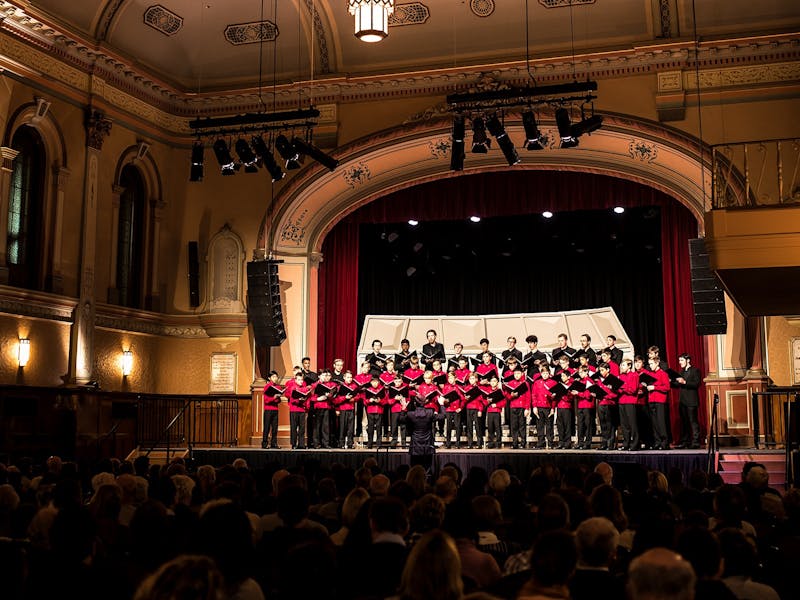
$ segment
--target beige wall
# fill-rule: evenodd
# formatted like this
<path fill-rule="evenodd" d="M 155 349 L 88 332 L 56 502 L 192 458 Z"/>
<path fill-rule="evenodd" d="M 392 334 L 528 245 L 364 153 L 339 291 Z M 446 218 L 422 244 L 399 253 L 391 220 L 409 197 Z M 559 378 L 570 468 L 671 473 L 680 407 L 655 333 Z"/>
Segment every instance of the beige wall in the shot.
<path fill-rule="evenodd" d="M 769 360 L 768 373 L 775 385 L 784 386 L 792 385 L 792 359 L 790 350 L 791 338 L 800 338 L 800 319 L 795 319 L 791 322 L 783 317 L 769 317 L 766 319 L 767 345 Z"/>

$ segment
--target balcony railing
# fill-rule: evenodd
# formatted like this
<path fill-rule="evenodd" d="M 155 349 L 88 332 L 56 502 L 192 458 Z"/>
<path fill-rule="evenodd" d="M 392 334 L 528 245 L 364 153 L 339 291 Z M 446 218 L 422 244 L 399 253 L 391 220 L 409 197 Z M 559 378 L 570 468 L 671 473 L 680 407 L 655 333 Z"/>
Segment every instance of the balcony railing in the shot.
<path fill-rule="evenodd" d="M 800 138 L 788 138 L 714 145 L 712 148 L 712 165 L 713 209 L 742 208 L 761 206 L 778 206 L 800 202 Z"/>

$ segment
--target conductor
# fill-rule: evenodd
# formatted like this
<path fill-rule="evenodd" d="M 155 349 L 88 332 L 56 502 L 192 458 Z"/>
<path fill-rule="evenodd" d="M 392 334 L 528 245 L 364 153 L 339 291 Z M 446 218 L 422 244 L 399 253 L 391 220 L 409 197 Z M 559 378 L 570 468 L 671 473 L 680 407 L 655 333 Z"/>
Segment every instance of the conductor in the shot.
<path fill-rule="evenodd" d="M 446 415 L 442 408 L 444 400 L 441 396 L 437 402 L 438 410 L 431 408 L 425 408 L 423 401 L 413 398 L 409 401 L 401 400 L 402 411 L 398 418 L 400 424 L 405 424 L 410 440 L 410 464 L 413 466 L 418 464 L 423 466 L 430 474 L 435 452 L 434 426 L 436 422 L 443 421 Z"/>

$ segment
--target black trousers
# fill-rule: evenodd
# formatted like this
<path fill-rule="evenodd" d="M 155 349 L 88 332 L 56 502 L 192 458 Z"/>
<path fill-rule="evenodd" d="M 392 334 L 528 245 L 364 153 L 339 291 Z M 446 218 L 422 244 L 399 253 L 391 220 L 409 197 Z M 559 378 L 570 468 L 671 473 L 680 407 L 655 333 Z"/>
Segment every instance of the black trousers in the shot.
<path fill-rule="evenodd" d="M 592 439 L 593 433 L 594 435 L 595 425 L 593 419 L 593 409 L 585 408 L 578 408 L 578 430 L 577 443 L 578 447 L 589 448 L 591 447 Z"/>
<path fill-rule="evenodd" d="M 396 445 L 398 441 L 398 433 L 399 431 L 401 445 L 405 446 L 406 442 L 406 427 L 404 424 L 400 424 L 399 419 L 400 412 L 395 412 L 390 413 L 391 437 L 391 441 L 392 445 Z"/>
<path fill-rule="evenodd" d="M 621 404 L 619 407 L 621 428 L 623 437 L 623 447 L 627 449 L 640 450 L 640 440 L 638 427 L 637 412 L 638 405 L 634 404 Z"/>
<path fill-rule="evenodd" d="M 292 448 L 305 448 L 306 416 L 307 416 L 305 412 L 290 412 L 290 439 Z"/>
<path fill-rule="evenodd" d="M 278 410 L 263 410 L 263 425 L 262 448 L 266 448 L 271 439 L 271 448 L 278 448 Z"/>
<path fill-rule="evenodd" d="M 372 447 L 374 442 L 381 443 L 380 431 L 383 415 L 382 413 L 367 413 L 367 442 L 369 447 Z"/>
<path fill-rule="evenodd" d="M 467 421 L 466 425 L 468 446 L 472 446 L 475 440 L 480 448 L 483 444 L 483 438 L 484 436 L 482 420 L 478 415 L 479 410 L 473 409 L 467 409 Z"/>
<path fill-rule="evenodd" d="M 450 447 L 453 432 L 455 435 L 455 444 L 460 447 L 461 415 L 463 414 L 459 412 L 446 412 L 445 416 L 446 426 L 445 443 L 447 447 Z"/>
<path fill-rule="evenodd" d="M 524 408 L 511 408 L 510 423 L 510 435 L 513 447 L 516 448 L 519 446 L 525 447 L 527 440 L 527 421 Z"/>
<path fill-rule="evenodd" d="M 362 427 L 364 412 L 364 407 L 363 402 L 360 401 L 356 403 L 355 416 L 355 433 L 356 437 L 359 437 L 363 434 Z"/>
<path fill-rule="evenodd" d="M 558 408 L 556 412 L 556 420 L 559 437 L 559 445 L 564 448 L 570 447 L 573 430 L 572 428 L 574 420 L 572 408 Z"/>
<path fill-rule="evenodd" d="M 487 443 L 499 448 L 502 444 L 501 412 L 486 412 L 487 420 L 487 427 L 488 431 L 487 436 Z"/>
<path fill-rule="evenodd" d="M 650 412 L 653 431 L 654 442 L 655 448 L 668 449 L 667 426 L 667 410 L 666 403 L 650 403 Z"/>
<path fill-rule="evenodd" d="M 680 442 L 684 445 L 700 445 L 700 429 L 698 419 L 698 406 L 688 406 L 681 403 L 679 406 L 679 410 L 681 425 L 681 437 Z"/>
<path fill-rule="evenodd" d="M 598 405 L 597 410 L 598 418 L 600 423 L 601 435 L 601 447 L 608 449 L 616 449 L 616 424 L 618 420 L 615 414 L 617 410 L 617 405 Z"/>
<path fill-rule="evenodd" d="M 330 448 L 330 425 L 331 409 L 323 408 L 316 408 L 314 411 L 314 433 L 313 438 L 315 447 Z"/>
<path fill-rule="evenodd" d="M 306 446 L 310 448 L 314 446 L 315 418 L 315 408 L 310 408 L 306 415 Z"/>
<path fill-rule="evenodd" d="M 538 413 L 537 418 L 537 427 L 538 447 L 544 447 L 546 442 L 552 449 L 554 444 L 553 440 L 554 436 L 553 429 L 553 409 L 546 407 L 538 407 L 535 409 Z"/>
<path fill-rule="evenodd" d="M 637 404 L 637 421 L 640 439 L 645 446 L 650 447 L 654 447 L 654 439 L 652 423 L 652 418 L 650 412 L 649 403 L 645 404 Z"/>
<path fill-rule="evenodd" d="M 341 410 L 339 417 L 339 441 L 338 446 L 341 448 L 354 448 L 354 410 Z"/>

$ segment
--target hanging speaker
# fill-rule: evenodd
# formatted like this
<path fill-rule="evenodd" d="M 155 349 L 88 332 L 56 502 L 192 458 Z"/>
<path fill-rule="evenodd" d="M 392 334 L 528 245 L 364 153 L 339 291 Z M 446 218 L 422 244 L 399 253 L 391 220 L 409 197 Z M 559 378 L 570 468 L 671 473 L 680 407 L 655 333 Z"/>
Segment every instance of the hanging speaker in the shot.
<path fill-rule="evenodd" d="M 709 258 L 704 238 L 689 239 L 689 251 L 693 305 L 698 335 L 721 335 L 727 333 L 727 321 L 724 298 L 724 291 L 718 279 L 710 267 Z"/>
<path fill-rule="evenodd" d="M 253 328 L 254 335 L 257 345 L 270 347 L 279 345 L 287 338 L 282 316 L 282 312 L 278 264 L 284 261 L 276 260 L 262 260 L 247 263 L 248 290 L 247 295 L 247 306 L 248 318 Z"/>
<path fill-rule="evenodd" d="M 199 286 L 199 261 L 198 242 L 191 240 L 188 244 L 188 269 L 189 291 L 189 299 L 190 307 L 196 308 L 200 305 Z"/>

